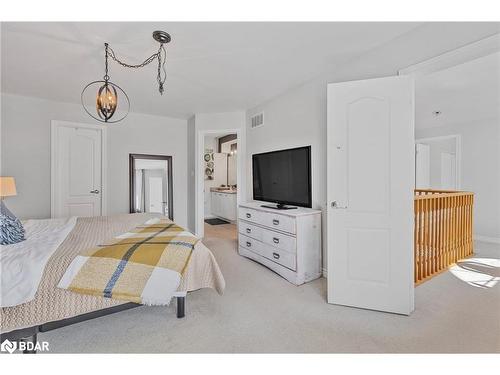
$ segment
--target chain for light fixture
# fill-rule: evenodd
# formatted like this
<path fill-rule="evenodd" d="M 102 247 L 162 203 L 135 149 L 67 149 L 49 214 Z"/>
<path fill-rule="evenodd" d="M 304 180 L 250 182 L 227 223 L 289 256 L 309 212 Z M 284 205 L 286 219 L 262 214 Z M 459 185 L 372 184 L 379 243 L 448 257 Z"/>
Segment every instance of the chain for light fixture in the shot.
<path fill-rule="evenodd" d="M 157 79 L 159 86 L 159 91 L 161 95 L 165 91 L 163 86 L 166 79 L 166 72 L 165 68 L 166 60 L 166 51 L 164 47 L 163 43 L 161 43 L 157 53 L 153 54 L 141 63 L 135 65 L 126 63 L 122 61 L 117 58 L 115 52 L 109 47 L 108 43 L 105 43 L 106 51 L 106 57 L 110 56 L 109 57 L 120 65 L 129 68 L 138 69 L 146 66 L 152 62 L 156 59 L 158 60 Z"/>
<path fill-rule="evenodd" d="M 99 121 L 108 123 L 117 122 L 123 120 L 128 113 L 130 103 L 127 94 L 117 85 L 110 81 L 108 73 L 108 57 L 122 66 L 127 68 L 138 69 L 144 67 L 157 60 L 157 75 L 158 89 L 161 95 L 164 93 L 164 85 L 166 78 L 166 71 L 165 67 L 166 61 L 166 51 L 164 44 L 170 42 L 171 38 L 169 34 L 163 31 L 154 31 L 153 37 L 160 45 L 158 51 L 139 64 L 129 64 L 118 59 L 113 49 L 106 43 L 104 44 L 105 48 L 105 74 L 102 81 L 95 81 L 90 83 L 83 89 L 81 97 L 83 106 L 85 110 L 90 116 Z M 89 87 L 94 85 L 100 85 L 97 94 L 96 105 L 97 117 L 92 114 L 87 108 L 85 104 L 84 95 Z M 123 93 L 128 106 L 126 113 L 123 117 L 115 121 L 110 121 L 116 111 L 118 104 L 118 90 Z"/>

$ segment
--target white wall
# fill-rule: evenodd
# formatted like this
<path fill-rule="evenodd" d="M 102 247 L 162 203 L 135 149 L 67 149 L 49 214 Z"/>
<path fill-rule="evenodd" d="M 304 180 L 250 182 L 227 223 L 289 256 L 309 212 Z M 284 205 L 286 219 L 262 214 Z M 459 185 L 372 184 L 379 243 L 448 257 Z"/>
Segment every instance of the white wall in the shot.
<path fill-rule="evenodd" d="M 397 38 L 342 66 L 320 75 L 314 79 L 271 100 L 247 111 L 247 149 L 246 153 L 247 187 L 247 199 L 252 200 L 252 178 L 251 155 L 259 152 L 304 145 L 312 145 L 312 196 L 313 208 L 323 209 L 323 263 L 326 267 L 326 188 L 326 100 L 327 84 L 330 83 L 398 75 L 399 70 L 498 32 L 498 25 L 492 24 L 435 24 L 429 23 Z M 263 110 L 265 125 L 260 128 L 250 129 L 249 117 Z"/>
<path fill-rule="evenodd" d="M 88 123 L 94 123 L 83 110 L 80 105 L 49 101 L 36 98 L 2 94 L 1 163 L 1 174 L 15 176 L 19 196 L 9 198 L 6 203 L 20 218 L 50 218 L 50 133 L 51 120 L 61 120 Z M 129 194 L 128 153 L 162 154 L 173 156 L 173 169 L 174 219 L 181 225 L 187 225 L 187 131 L 186 120 L 132 113 L 122 122 L 108 125 L 108 214 L 129 213 Z"/>
<path fill-rule="evenodd" d="M 500 240 L 500 118 L 496 119 L 484 120 L 471 123 L 463 123 L 449 124 L 445 126 L 416 130 L 416 138 L 423 138 L 456 134 L 460 134 L 462 141 L 462 150 L 461 190 L 475 192 L 474 211 L 474 235 Z"/>

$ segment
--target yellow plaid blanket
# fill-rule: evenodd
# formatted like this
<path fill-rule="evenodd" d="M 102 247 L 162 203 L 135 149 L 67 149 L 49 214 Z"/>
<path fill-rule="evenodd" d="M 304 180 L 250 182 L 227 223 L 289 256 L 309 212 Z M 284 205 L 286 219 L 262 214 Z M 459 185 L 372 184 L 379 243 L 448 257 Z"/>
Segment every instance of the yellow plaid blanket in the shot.
<path fill-rule="evenodd" d="M 181 276 L 186 269 L 193 250 L 198 239 L 189 232 L 167 219 L 155 218 L 129 232 L 116 237 L 112 242 L 84 251 L 75 258 L 69 266 L 57 287 L 79 293 L 95 295 L 149 305 L 167 305 L 179 287 Z"/>

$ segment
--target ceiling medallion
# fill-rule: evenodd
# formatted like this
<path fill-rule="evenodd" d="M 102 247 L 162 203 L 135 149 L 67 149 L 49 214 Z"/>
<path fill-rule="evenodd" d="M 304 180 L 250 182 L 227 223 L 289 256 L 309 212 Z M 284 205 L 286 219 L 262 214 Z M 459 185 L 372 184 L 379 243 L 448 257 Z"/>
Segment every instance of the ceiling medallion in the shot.
<path fill-rule="evenodd" d="M 158 65 L 157 73 L 158 91 L 163 95 L 166 76 L 165 64 L 166 62 L 166 52 L 164 44 L 171 42 L 171 36 L 167 33 L 163 31 L 153 31 L 153 37 L 160 45 L 157 52 L 149 57 L 141 63 L 136 65 L 128 64 L 119 60 L 109 45 L 105 42 L 105 74 L 102 80 L 94 81 L 86 85 L 81 94 L 81 101 L 84 108 L 88 115 L 98 121 L 108 123 L 115 123 L 121 121 L 127 116 L 130 109 L 130 101 L 125 91 L 119 86 L 111 81 L 108 72 L 108 58 L 110 58 L 123 67 L 137 69 L 144 67 L 157 59 Z M 96 92 L 96 95 L 91 94 Z"/>

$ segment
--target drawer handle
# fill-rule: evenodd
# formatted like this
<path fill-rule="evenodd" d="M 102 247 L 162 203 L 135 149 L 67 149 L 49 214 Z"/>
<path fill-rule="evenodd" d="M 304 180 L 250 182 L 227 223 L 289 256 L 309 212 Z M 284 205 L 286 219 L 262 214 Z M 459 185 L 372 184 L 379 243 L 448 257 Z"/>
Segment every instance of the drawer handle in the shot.
<path fill-rule="evenodd" d="M 248 242 L 247 240 L 246 245 L 247 247 L 251 247 L 251 242 Z"/>
<path fill-rule="evenodd" d="M 280 257 L 281 256 L 277 253 L 274 253 L 273 251 L 273 256 L 275 259 L 279 259 Z"/>
<path fill-rule="evenodd" d="M 274 225 L 279 225 L 279 220 L 277 219 L 273 219 L 273 221 L 272 221 Z"/>
<path fill-rule="evenodd" d="M 246 228 L 246 233 L 251 233 L 251 229 L 250 228 Z"/>
<path fill-rule="evenodd" d="M 279 243 L 279 238 L 273 237 L 273 242 L 277 244 Z"/>
<path fill-rule="evenodd" d="M 250 213 L 246 213 L 246 216 L 247 218 L 251 218 L 251 214 Z"/>

